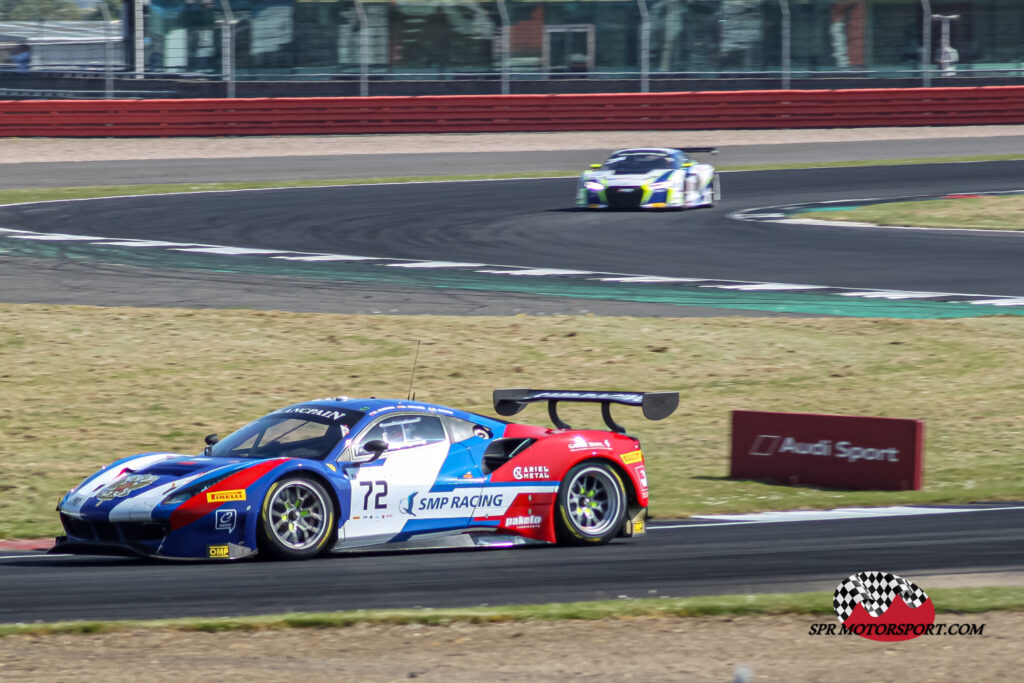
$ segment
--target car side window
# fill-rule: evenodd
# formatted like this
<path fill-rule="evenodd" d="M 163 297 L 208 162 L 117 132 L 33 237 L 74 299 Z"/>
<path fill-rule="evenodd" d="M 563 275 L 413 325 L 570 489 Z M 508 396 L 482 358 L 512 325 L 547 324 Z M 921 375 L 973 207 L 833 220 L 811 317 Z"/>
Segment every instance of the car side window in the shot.
<path fill-rule="evenodd" d="M 452 417 L 448 417 L 448 423 L 452 436 L 453 443 L 459 443 L 475 436 L 474 429 L 475 425 L 468 421 L 458 418 Z"/>
<path fill-rule="evenodd" d="M 448 416 L 447 421 L 453 443 L 458 443 L 476 437 L 487 439 L 492 438 L 492 434 L 491 430 L 478 424 L 459 418 Z"/>
<path fill-rule="evenodd" d="M 365 444 L 374 440 L 384 440 L 388 445 L 388 452 L 448 441 L 445 430 L 440 418 L 432 415 L 398 415 L 383 419 L 361 436 L 356 450 L 357 454 L 366 454 Z"/>

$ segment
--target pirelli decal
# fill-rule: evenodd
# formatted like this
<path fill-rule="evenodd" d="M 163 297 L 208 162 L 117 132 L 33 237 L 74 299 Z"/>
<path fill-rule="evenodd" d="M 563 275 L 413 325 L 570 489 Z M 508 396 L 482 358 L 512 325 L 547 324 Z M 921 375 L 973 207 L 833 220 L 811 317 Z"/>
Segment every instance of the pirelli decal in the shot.
<path fill-rule="evenodd" d="M 635 464 L 643 461 L 643 453 L 639 450 L 630 452 L 619 455 L 624 464 Z"/>
<path fill-rule="evenodd" d="M 243 488 L 239 490 L 225 490 L 208 492 L 206 498 L 208 503 L 220 503 L 240 501 L 246 501 L 246 492 Z"/>

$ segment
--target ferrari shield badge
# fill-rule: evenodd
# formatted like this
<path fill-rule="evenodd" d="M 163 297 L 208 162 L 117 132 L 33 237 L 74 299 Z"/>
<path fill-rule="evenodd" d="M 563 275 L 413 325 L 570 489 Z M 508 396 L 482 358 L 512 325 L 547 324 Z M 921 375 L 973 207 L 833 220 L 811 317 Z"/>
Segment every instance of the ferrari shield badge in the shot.
<path fill-rule="evenodd" d="M 108 501 L 118 498 L 126 497 L 132 492 L 143 488 L 153 483 L 158 479 L 158 475 L 147 474 L 127 476 L 112 483 L 103 488 L 95 497 L 101 501 Z"/>

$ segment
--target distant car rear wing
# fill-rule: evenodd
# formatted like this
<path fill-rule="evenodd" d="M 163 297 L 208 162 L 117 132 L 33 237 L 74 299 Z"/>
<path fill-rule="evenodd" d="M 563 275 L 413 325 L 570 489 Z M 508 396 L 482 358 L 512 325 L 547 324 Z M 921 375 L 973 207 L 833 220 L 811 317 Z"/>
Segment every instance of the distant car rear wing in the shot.
<path fill-rule="evenodd" d="M 651 420 L 661 420 L 672 414 L 679 405 L 679 392 L 621 392 L 507 389 L 494 390 L 493 399 L 495 411 L 502 416 L 512 416 L 520 412 L 530 403 L 546 401 L 548 405 L 548 412 L 553 424 L 559 429 L 572 429 L 557 414 L 557 404 L 562 401 L 569 402 L 592 402 L 601 403 L 602 418 L 610 430 L 619 433 L 625 433 L 625 428 L 615 422 L 611 415 L 610 408 L 612 403 L 637 407 L 641 407 L 644 417 Z"/>
<path fill-rule="evenodd" d="M 690 147 L 688 148 L 676 148 L 680 151 L 687 154 L 710 154 L 714 155 L 718 153 L 718 148 L 714 147 Z"/>

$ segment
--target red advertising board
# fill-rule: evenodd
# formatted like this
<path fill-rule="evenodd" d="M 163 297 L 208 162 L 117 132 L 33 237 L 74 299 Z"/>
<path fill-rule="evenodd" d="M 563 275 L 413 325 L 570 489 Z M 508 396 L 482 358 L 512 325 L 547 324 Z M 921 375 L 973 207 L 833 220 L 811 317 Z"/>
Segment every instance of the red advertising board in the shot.
<path fill-rule="evenodd" d="M 731 478 L 760 479 L 795 485 L 816 485 L 847 489 L 904 490 L 922 488 L 922 474 L 924 423 L 920 420 L 870 417 L 748 411 L 732 411 Z"/>

